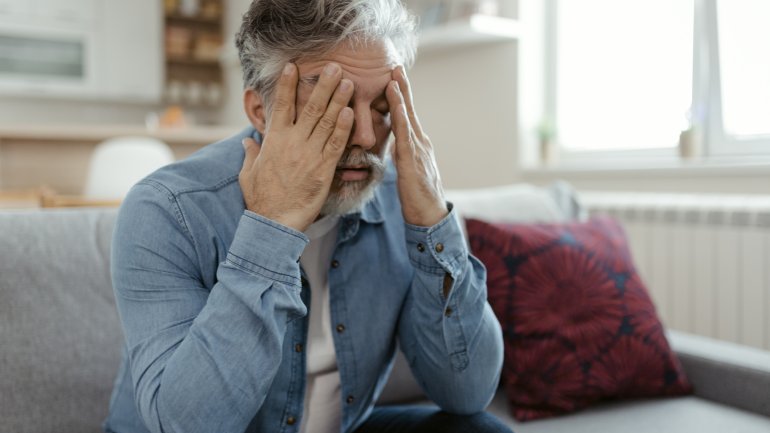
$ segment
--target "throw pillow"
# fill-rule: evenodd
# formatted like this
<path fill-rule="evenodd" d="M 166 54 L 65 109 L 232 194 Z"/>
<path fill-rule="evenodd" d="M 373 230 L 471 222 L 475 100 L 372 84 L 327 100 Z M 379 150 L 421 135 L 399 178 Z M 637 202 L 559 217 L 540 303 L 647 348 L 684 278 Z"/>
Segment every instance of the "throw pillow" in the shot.
<path fill-rule="evenodd" d="M 488 298 L 503 328 L 505 354 L 503 381 L 513 416 L 520 421 L 549 417 L 581 409 L 604 399 L 682 395 L 693 391 L 678 360 L 669 346 L 653 303 L 632 262 L 626 239 L 621 226 L 610 217 L 595 217 L 585 222 L 542 224 L 493 224 L 473 219 L 466 220 L 471 250 L 486 266 L 488 273 Z"/>

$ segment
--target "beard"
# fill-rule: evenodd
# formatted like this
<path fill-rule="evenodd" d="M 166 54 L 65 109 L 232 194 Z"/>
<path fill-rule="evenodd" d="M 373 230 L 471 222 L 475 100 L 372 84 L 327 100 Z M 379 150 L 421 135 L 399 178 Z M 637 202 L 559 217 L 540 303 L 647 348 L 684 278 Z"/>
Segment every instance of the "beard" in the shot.
<path fill-rule="evenodd" d="M 335 215 L 340 216 L 361 210 L 365 204 L 373 198 L 376 188 L 383 179 L 386 167 L 384 160 L 374 153 L 359 150 L 353 151 L 347 149 L 338 162 L 337 168 L 348 167 L 366 167 L 369 173 L 368 179 L 355 181 L 345 181 L 341 179 L 339 171 L 335 173 L 329 194 L 320 212 L 320 216 Z"/>

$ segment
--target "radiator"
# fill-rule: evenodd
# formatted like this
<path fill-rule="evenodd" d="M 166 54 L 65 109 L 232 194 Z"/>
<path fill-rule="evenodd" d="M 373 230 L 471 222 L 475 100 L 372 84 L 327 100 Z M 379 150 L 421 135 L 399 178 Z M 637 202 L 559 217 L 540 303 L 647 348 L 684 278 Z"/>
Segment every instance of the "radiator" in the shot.
<path fill-rule="evenodd" d="M 608 214 L 621 221 L 626 230 L 635 264 L 655 303 L 660 317 L 667 327 L 674 329 L 770 350 L 770 196 L 731 196 L 643 193 L 583 192 L 579 198 L 590 214 Z"/>

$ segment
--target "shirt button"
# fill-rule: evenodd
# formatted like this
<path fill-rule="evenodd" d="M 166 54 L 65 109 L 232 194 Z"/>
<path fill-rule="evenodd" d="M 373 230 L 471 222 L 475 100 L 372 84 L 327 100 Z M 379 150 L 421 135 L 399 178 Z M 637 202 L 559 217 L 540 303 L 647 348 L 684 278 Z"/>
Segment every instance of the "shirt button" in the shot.
<path fill-rule="evenodd" d="M 286 421 L 287 424 L 289 425 L 293 425 L 297 422 L 296 421 L 295 417 L 291 416 L 289 416 Z"/>
<path fill-rule="evenodd" d="M 339 333 L 343 333 L 345 330 L 345 326 L 342 324 L 338 324 L 336 327 L 337 332 Z"/>
<path fill-rule="evenodd" d="M 349 395 L 346 400 L 346 401 L 348 404 L 352 404 L 354 401 L 355 400 L 353 396 L 351 395 Z"/>
<path fill-rule="evenodd" d="M 298 352 L 296 353 L 302 352 L 303 348 L 302 344 L 296 344 L 295 347 L 295 352 Z"/>
<path fill-rule="evenodd" d="M 331 263 L 331 267 L 337 269 L 340 265 L 339 261 L 335 260 L 334 259 Z"/>
<path fill-rule="evenodd" d="M 450 317 L 451 316 L 453 312 L 452 308 L 448 307 L 447 307 L 445 311 L 445 315 L 446 317 Z"/>
<path fill-rule="evenodd" d="M 424 244 L 420 243 L 417 244 L 417 249 L 419 252 L 423 252 L 425 251 L 425 247 Z"/>
<path fill-rule="evenodd" d="M 441 243 L 437 243 L 435 247 L 435 251 L 439 253 L 443 252 L 444 248 L 444 245 Z"/>

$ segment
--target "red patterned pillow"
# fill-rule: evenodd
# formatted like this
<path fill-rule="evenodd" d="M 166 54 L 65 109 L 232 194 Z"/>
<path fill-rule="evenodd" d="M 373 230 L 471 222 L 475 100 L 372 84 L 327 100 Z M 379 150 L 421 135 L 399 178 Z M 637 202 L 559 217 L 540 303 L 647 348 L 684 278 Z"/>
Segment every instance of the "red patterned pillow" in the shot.
<path fill-rule="evenodd" d="M 486 265 L 488 273 L 488 298 L 503 328 L 505 355 L 503 381 L 514 417 L 521 421 L 549 417 L 583 408 L 604 399 L 683 395 L 693 391 L 678 360 L 669 346 L 652 302 L 633 265 L 623 229 L 610 217 L 595 217 L 588 221 L 560 224 L 492 224 L 473 219 L 466 220 L 472 253 Z"/>

